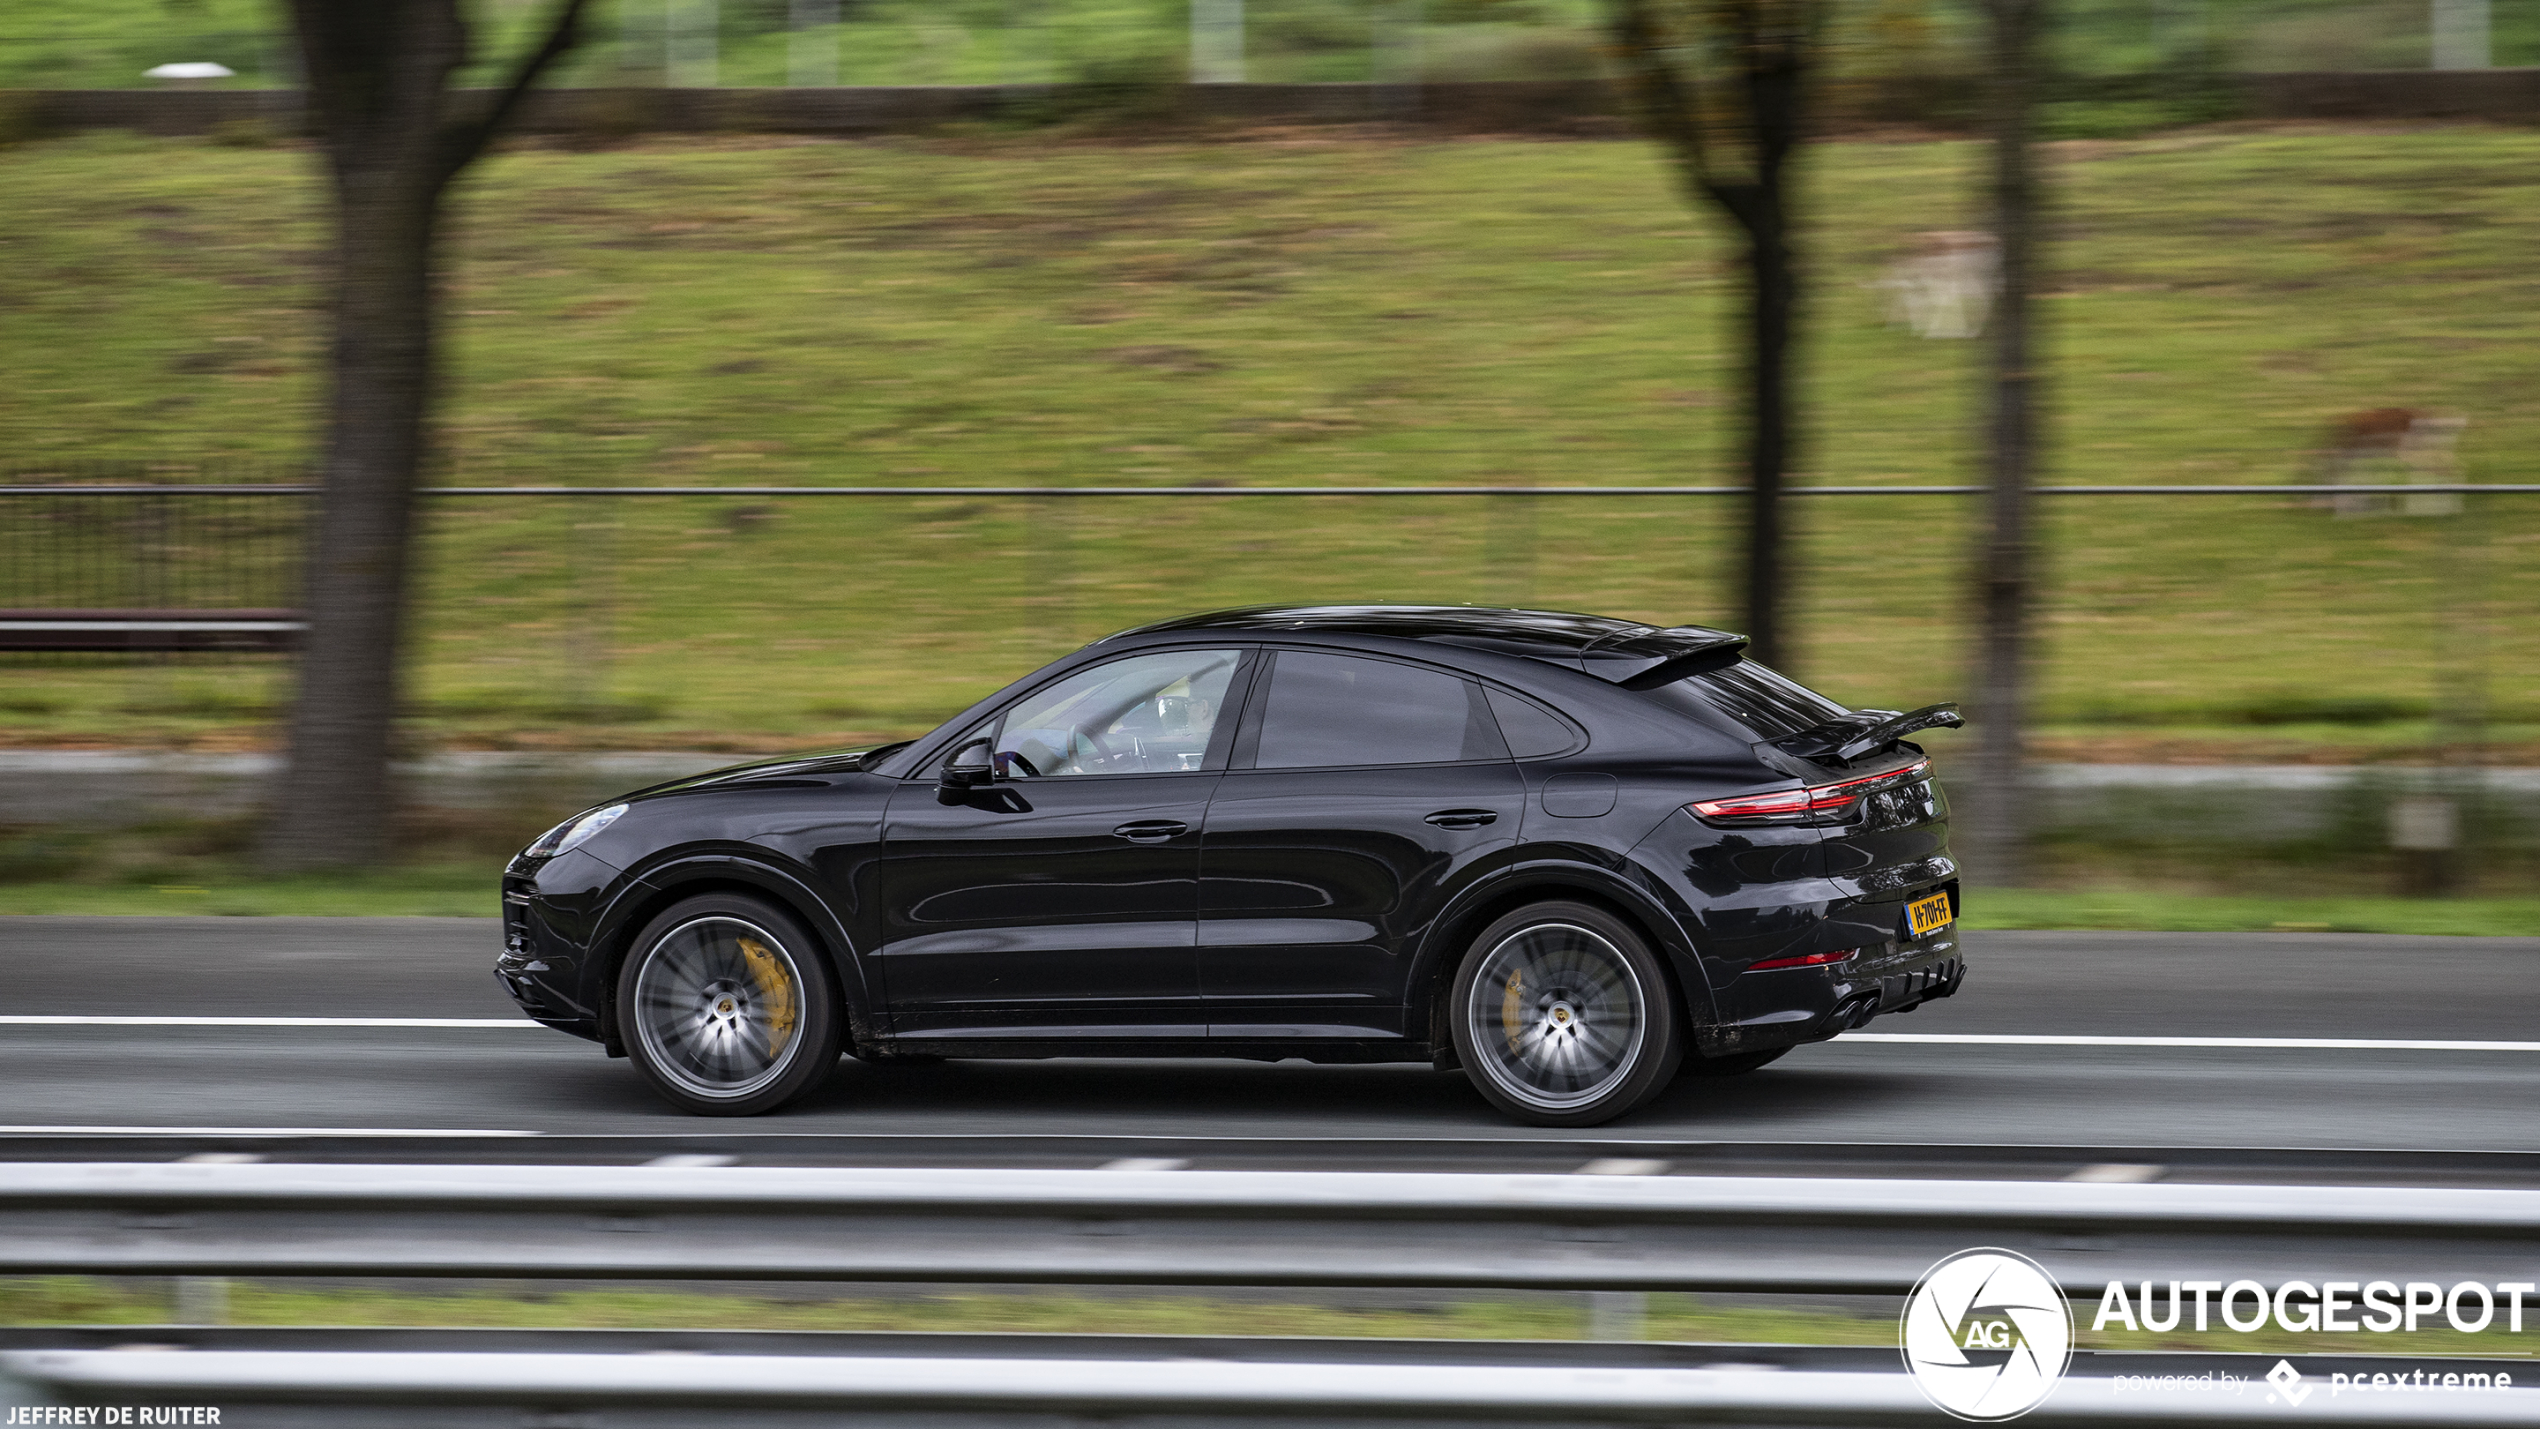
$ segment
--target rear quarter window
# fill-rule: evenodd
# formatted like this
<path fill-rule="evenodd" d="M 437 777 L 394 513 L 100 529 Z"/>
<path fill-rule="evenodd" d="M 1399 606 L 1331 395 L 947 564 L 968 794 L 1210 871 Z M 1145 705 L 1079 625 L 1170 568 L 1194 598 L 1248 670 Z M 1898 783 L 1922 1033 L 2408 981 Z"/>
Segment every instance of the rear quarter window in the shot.
<path fill-rule="evenodd" d="M 1693 675 L 1647 692 L 1650 698 L 1714 723 L 1725 722 L 1730 728 L 1748 732 L 1759 742 L 1802 732 L 1853 712 L 1842 705 L 1755 661 L 1742 660 L 1722 669 Z"/>
<path fill-rule="evenodd" d="M 1512 757 L 1523 759 L 1567 753 L 1578 746 L 1581 737 L 1567 720 L 1528 699 L 1493 688 L 1487 690 L 1487 700 Z"/>

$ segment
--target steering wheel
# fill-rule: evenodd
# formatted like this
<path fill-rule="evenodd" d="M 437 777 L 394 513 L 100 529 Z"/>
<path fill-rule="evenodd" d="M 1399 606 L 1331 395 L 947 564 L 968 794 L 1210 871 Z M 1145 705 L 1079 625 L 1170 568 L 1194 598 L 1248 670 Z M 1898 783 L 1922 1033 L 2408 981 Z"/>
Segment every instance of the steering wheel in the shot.
<path fill-rule="evenodd" d="M 1074 732 L 1092 746 L 1098 759 L 1106 767 L 1113 762 L 1115 755 L 1099 733 L 1084 729 L 1080 729 Z M 1082 761 L 1076 761 L 1081 765 Z"/>
<path fill-rule="evenodd" d="M 1027 777 L 1041 777 L 1041 773 L 1026 756 L 1018 752 L 1001 752 L 998 757 L 1010 767 L 1019 767 Z"/>

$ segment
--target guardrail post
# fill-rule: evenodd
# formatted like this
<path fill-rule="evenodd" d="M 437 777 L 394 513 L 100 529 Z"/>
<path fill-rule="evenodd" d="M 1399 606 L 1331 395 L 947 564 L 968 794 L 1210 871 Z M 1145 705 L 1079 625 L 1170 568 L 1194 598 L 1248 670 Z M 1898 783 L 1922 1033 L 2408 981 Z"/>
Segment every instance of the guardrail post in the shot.
<path fill-rule="evenodd" d="M 192 1326 L 217 1326 L 229 1324 L 230 1313 L 230 1279 L 218 1276 L 187 1276 L 178 1278 L 175 1284 L 173 1314 L 175 1323 Z"/>
<path fill-rule="evenodd" d="M 1589 1339 L 1601 1342 L 1637 1342 L 1647 1338 L 1648 1294 L 1636 1291 L 1598 1291 L 1589 1293 Z"/>

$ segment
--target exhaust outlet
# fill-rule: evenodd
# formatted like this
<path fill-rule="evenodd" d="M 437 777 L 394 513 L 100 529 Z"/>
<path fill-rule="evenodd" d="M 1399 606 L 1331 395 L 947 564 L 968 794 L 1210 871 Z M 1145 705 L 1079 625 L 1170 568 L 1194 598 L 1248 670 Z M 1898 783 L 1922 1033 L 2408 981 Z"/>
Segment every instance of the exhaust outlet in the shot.
<path fill-rule="evenodd" d="M 1825 1015 L 1824 1024 L 1826 1037 L 1858 1029 L 1866 1025 L 1879 1012 L 1879 994 L 1874 991 L 1855 995 L 1838 1004 Z"/>

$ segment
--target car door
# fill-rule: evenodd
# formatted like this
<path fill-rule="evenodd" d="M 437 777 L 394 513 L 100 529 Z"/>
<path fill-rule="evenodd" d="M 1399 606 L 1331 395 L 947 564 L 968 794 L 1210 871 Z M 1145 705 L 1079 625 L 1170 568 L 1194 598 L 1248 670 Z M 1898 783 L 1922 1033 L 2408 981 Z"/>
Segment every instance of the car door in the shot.
<path fill-rule="evenodd" d="M 980 733 L 992 743 L 998 782 L 962 793 L 941 790 L 932 769 L 895 790 L 887 813 L 882 869 L 882 969 L 894 1032 L 903 1036 L 1204 1037 L 1194 954 L 1198 847 L 1209 796 L 1220 777 L 1235 721 L 1218 715 L 1241 696 L 1245 648 L 1221 647 L 1143 652 L 1080 670 L 1015 701 Z"/>
<path fill-rule="evenodd" d="M 1455 673 L 1408 662 L 1336 651 L 1287 649 L 1265 654 L 1231 762 L 1211 801 L 1202 845 L 1198 964 L 1212 1038 L 1382 1037 L 1402 1035 L 1409 952 L 1448 894 L 1488 854 L 1514 842 L 1525 806 L 1525 785 L 1508 755 L 1479 685 Z"/>

